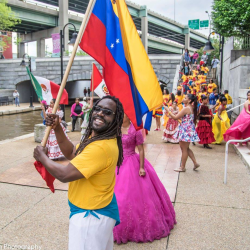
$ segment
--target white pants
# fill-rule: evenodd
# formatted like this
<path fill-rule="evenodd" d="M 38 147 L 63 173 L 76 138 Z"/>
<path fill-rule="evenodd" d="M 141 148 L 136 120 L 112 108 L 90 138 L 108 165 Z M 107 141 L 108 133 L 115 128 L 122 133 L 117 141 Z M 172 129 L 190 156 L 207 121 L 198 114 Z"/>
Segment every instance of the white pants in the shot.
<path fill-rule="evenodd" d="M 69 227 L 69 241 L 68 250 L 113 250 L 113 241 L 114 243 L 113 234 L 113 229 L 115 225 L 116 221 L 113 219 L 103 215 L 97 214 L 100 219 L 97 218 L 91 214 L 84 218 L 85 212 L 83 213 L 75 214 L 70 218 Z"/>

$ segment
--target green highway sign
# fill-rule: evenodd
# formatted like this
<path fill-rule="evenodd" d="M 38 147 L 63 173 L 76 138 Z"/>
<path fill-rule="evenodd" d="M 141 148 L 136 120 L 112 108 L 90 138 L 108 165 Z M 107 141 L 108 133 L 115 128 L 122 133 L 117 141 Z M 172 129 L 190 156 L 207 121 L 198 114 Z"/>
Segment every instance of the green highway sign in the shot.
<path fill-rule="evenodd" d="M 209 20 L 201 20 L 200 23 L 200 28 L 210 27 L 209 26 Z"/>
<path fill-rule="evenodd" d="M 189 20 L 188 23 L 189 28 L 194 29 L 199 29 L 200 27 L 200 20 L 198 19 L 194 19 L 196 20 Z"/>

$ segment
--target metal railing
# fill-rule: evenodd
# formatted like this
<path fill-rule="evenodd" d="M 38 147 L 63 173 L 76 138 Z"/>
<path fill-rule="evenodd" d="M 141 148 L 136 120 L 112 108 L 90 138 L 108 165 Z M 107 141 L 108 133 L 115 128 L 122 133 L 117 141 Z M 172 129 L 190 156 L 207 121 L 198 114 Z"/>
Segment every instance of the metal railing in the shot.
<path fill-rule="evenodd" d="M 225 163 L 224 178 L 224 184 L 227 184 L 227 177 L 228 161 L 228 152 L 229 144 L 231 143 L 238 142 L 236 143 L 241 143 L 250 141 L 250 136 L 249 138 L 242 140 L 230 140 L 226 143 L 225 156 Z"/>

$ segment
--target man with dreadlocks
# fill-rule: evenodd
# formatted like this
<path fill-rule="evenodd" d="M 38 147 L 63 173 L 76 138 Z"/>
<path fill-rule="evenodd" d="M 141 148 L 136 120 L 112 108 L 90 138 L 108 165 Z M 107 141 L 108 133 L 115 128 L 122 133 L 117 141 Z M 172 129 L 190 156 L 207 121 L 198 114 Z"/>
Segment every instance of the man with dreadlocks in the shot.
<path fill-rule="evenodd" d="M 89 124 L 86 130 L 86 135 L 76 147 L 67 139 L 59 123 L 58 116 L 50 114 L 46 119 L 46 125 L 53 127 L 60 148 L 65 156 L 70 162 L 66 167 L 49 159 L 46 154 L 46 149 L 39 145 L 34 151 L 34 158 L 42 163 L 45 168 L 56 178 L 62 182 L 69 182 L 68 201 L 71 210 L 69 228 L 69 250 L 109 250 L 113 249 L 113 228 L 120 222 L 116 198 L 114 194 L 115 178 L 115 169 L 121 165 L 123 160 L 123 155 L 121 135 L 121 129 L 124 113 L 122 104 L 117 98 L 110 96 L 105 96 L 96 103 L 91 111 Z"/>

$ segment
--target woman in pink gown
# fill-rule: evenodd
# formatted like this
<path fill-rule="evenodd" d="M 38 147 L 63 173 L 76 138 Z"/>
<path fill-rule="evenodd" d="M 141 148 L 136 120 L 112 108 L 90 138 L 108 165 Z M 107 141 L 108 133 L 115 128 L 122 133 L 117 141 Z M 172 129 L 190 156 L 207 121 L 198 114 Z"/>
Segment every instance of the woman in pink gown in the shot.
<path fill-rule="evenodd" d="M 119 170 L 119 173 L 116 177 L 115 193 L 116 195 L 121 223 L 114 228 L 114 239 L 118 244 L 125 243 L 129 241 L 138 242 L 150 242 L 168 236 L 176 223 L 174 209 L 166 190 L 157 175 L 151 164 L 144 158 L 143 140 L 142 131 L 136 131 L 125 114 L 122 130 L 123 136 L 122 136 L 124 160 L 122 165 Z M 136 145 L 140 154 L 135 153 Z"/>
<path fill-rule="evenodd" d="M 250 137 L 250 91 L 248 91 L 247 96 L 247 101 L 245 102 L 244 107 L 242 111 L 231 127 L 228 129 L 224 135 L 224 140 L 227 141 L 234 139 L 245 139 L 249 137 Z"/>

